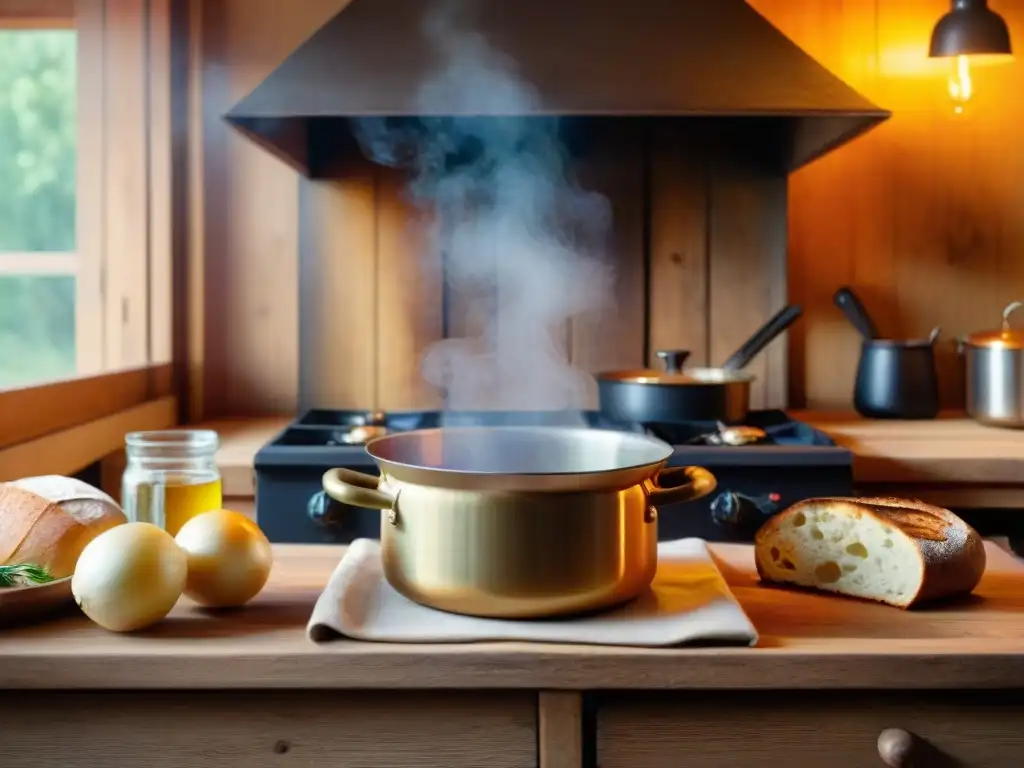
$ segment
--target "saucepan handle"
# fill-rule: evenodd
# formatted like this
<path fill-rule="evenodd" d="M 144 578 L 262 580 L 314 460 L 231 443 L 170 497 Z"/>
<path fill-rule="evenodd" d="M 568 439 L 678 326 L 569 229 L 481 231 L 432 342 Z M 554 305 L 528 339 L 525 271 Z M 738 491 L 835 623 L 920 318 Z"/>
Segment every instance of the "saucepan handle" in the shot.
<path fill-rule="evenodd" d="M 696 466 L 686 466 L 664 469 L 656 476 L 646 484 L 648 499 L 651 506 L 657 507 L 696 500 L 709 494 L 715 490 L 717 482 L 713 474 L 704 468 Z M 664 485 L 663 481 L 683 475 L 687 481 L 675 484 Z"/>
<path fill-rule="evenodd" d="M 1003 330 L 1009 330 L 1010 326 L 1010 318 L 1016 311 L 1024 307 L 1024 301 L 1013 301 L 1004 308 L 1002 315 L 1002 324 Z"/>
<path fill-rule="evenodd" d="M 327 471 L 322 478 L 322 485 L 327 495 L 336 500 L 353 506 L 390 511 L 394 506 L 397 497 L 378 489 L 379 478 L 374 476 L 346 469 L 336 468 Z"/>

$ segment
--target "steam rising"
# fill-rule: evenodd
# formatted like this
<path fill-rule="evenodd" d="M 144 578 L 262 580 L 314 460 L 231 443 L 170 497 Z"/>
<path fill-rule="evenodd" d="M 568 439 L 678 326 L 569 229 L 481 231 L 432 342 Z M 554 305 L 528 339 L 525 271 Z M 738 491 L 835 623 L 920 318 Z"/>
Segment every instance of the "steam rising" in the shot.
<path fill-rule="evenodd" d="M 567 319 L 601 308 L 608 300 L 612 275 L 604 256 L 611 220 L 610 204 L 602 195 L 583 190 L 573 177 L 555 117 L 523 117 L 539 107 L 537 93 L 517 75 L 515 62 L 489 46 L 483 36 L 459 26 L 451 4 L 432 18 L 424 32 L 443 55 L 444 67 L 426 77 L 419 96 L 421 114 L 430 115 L 439 103 L 453 106 L 452 112 L 486 117 L 361 118 L 353 126 L 364 152 L 378 163 L 411 169 L 413 177 L 410 187 L 413 202 L 436 215 L 450 298 L 462 308 L 461 314 L 481 319 L 477 329 L 449 328 L 451 337 L 431 346 L 423 361 L 424 377 L 447 392 L 446 407 L 451 410 L 583 409 L 592 390 L 592 377 L 568 363 Z"/>

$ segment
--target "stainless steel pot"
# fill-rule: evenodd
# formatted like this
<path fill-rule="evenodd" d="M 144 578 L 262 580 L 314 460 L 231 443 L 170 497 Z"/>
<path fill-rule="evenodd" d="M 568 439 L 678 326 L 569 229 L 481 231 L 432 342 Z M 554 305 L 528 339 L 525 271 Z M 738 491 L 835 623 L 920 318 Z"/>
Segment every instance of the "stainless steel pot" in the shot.
<path fill-rule="evenodd" d="M 997 330 L 972 334 L 959 343 L 966 362 L 966 408 L 968 415 L 981 423 L 998 427 L 1024 428 L 1024 329 L 1013 329 L 1010 324 L 1012 314 L 1024 306 L 1024 302 L 1016 300 L 1003 309 L 1001 327 Z"/>
<path fill-rule="evenodd" d="M 323 477 L 324 492 L 340 502 L 382 510 L 381 539 L 385 577 L 396 590 L 414 601 L 450 612 L 489 617 L 541 617 L 606 608 L 635 598 L 651 584 L 657 565 L 657 506 L 695 500 L 713 491 L 717 482 L 707 470 L 695 466 L 662 470 L 673 449 L 666 443 L 644 435 L 606 430 L 534 427 L 474 427 L 419 430 L 373 439 L 366 448 L 381 470 L 380 478 L 342 469 L 330 469 Z M 671 478 L 683 481 L 675 485 L 661 485 Z"/>

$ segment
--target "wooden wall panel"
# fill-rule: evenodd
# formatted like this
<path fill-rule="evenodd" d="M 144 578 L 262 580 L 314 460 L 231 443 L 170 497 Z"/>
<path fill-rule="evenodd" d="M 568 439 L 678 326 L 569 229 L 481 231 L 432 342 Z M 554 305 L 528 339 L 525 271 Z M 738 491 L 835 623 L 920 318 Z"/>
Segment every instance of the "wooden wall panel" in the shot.
<path fill-rule="evenodd" d="M 433 216 L 416 208 L 408 200 L 407 183 L 401 172 L 381 167 L 378 172 L 378 201 L 376 213 L 376 330 L 377 352 L 376 369 L 377 385 L 376 408 L 387 410 L 440 408 L 443 400 L 441 391 L 428 383 L 422 373 L 423 355 L 432 345 L 444 337 L 443 268 L 439 236 Z"/>
<path fill-rule="evenodd" d="M 202 119 L 204 226 L 202 243 L 205 292 L 203 311 L 203 417 L 294 412 L 298 401 L 299 358 L 298 223 L 298 178 L 294 171 L 231 129 L 222 116 L 280 63 L 302 40 L 345 5 L 345 0 L 206 0 L 202 4 Z"/>
<path fill-rule="evenodd" d="M 580 183 L 584 188 L 603 194 L 611 206 L 611 233 L 607 248 L 606 261 L 614 271 L 608 304 L 599 310 L 571 319 L 569 360 L 576 367 L 590 372 L 643 367 L 645 355 L 646 294 L 645 233 L 647 212 L 646 208 L 645 135 L 641 124 L 617 123 L 606 127 L 596 138 L 579 168 Z M 596 384 L 588 399 L 590 407 L 597 407 Z"/>
<path fill-rule="evenodd" d="M 860 294 L 886 336 L 923 336 L 937 324 L 944 329 L 939 363 L 944 406 L 962 406 L 962 363 L 955 354 L 954 337 L 995 325 L 1002 305 L 1024 294 L 1024 262 L 1018 257 L 1024 247 L 1024 199 L 1019 181 L 1024 173 L 1024 147 L 1017 138 L 1024 127 L 1024 104 L 1013 96 L 1024 81 L 1024 63 L 1019 55 L 1011 65 L 974 69 L 975 96 L 965 114 L 956 115 L 946 95 L 947 63 L 927 60 L 926 49 L 931 27 L 949 7 L 947 0 L 863 0 L 840 3 L 823 0 L 750 0 L 751 4 L 811 54 L 860 91 L 894 113 L 891 119 L 864 137 L 793 175 L 790 187 L 789 292 L 792 300 L 804 306 L 804 319 L 791 331 L 791 404 L 826 409 L 850 407 L 859 340 L 832 305 L 830 296 L 840 285 L 849 284 Z M 1014 41 L 1024 40 L 1024 4 L 1003 1 L 992 5 L 1008 22 Z"/>
<path fill-rule="evenodd" d="M 689 365 L 709 366 L 708 286 L 709 266 L 708 239 L 708 173 L 706 157 L 703 153 L 688 151 L 669 124 L 659 124 L 652 133 L 649 148 L 650 177 L 649 310 L 649 366 L 661 369 L 661 363 L 656 357 L 657 350 L 680 349 L 690 351 Z"/>
<path fill-rule="evenodd" d="M 172 0 L 81 0 L 72 4 L 44 3 L 41 9 L 44 18 L 64 7 L 74 11 L 65 22 L 77 30 L 78 59 L 78 154 L 75 268 L 76 275 L 75 320 L 78 375 L 86 375 L 171 361 L 171 248 L 172 192 L 171 30 Z"/>
<path fill-rule="evenodd" d="M 665 347 L 690 347 L 697 362 L 717 363 L 784 301 L 783 276 L 791 300 L 804 306 L 804 316 L 788 335 L 788 357 L 779 343 L 755 366 L 767 385 L 763 402 L 778 402 L 788 360 L 790 405 L 818 408 L 849 408 L 858 347 L 857 337 L 830 302 L 834 290 L 847 283 L 860 292 L 886 335 L 920 335 L 941 324 L 946 338 L 996 323 L 1001 305 L 1024 294 L 1024 187 L 1023 102 L 1014 97 L 1024 79 L 1024 62 L 975 73 L 976 98 L 967 113 L 955 116 L 944 97 L 945 71 L 924 56 L 931 25 L 948 9 L 948 0 L 750 0 L 751 4 L 812 55 L 868 97 L 896 113 L 889 122 L 794 175 L 789 181 L 789 248 L 765 217 L 736 228 L 720 213 L 712 215 L 710 230 L 700 231 L 701 211 L 731 197 L 745 206 L 743 187 L 719 175 L 708 202 L 692 169 L 653 136 L 649 158 L 650 203 L 646 352 Z M 221 114 L 304 37 L 344 4 L 344 0 L 318 0 L 297 5 L 281 0 L 213 0 L 204 4 L 205 258 L 204 375 L 208 416 L 293 410 L 299 399 L 298 182 L 295 174 L 223 125 Z M 408 350 L 426 342 L 387 339 L 371 374 L 351 384 L 364 408 L 385 401 L 402 403 L 406 390 L 377 382 L 385 360 L 408 360 Z M 604 368 L 606 351 L 591 340 L 607 338 L 580 325 L 566 332 L 571 355 Z M 946 406 L 961 402 L 960 365 L 948 340 L 942 350 L 943 395 Z M 450 294 L 444 298 L 448 335 L 461 335 L 471 321 Z M 1024 40 L 1024 5 L 1004 1 L 997 4 L 1017 41 Z M 377 305 L 360 327 L 365 338 L 407 324 L 388 315 L 382 326 Z M 708 239 L 733 251 L 742 262 L 705 258 Z M 624 350 L 645 331 L 629 323 L 612 343 Z M 763 251 L 771 268 L 753 280 L 751 244 Z M 780 180 L 762 179 L 776 206 Z M 417 309 L 431 338 L 437 317 Z M 369 357 L 371 350 L 360 340 L 357 353 Z M 788 270 L 778 259 L 788 249 Z M 737 278 L 748 286 L 736 293 Z"/>
<path fill-rule="evenodd" d="M 348 163 L 344 180 L 327 182 L 302 180 L 300 184 L 299 208 L 300 212 L 299 294 L 299 408 L 372 408 L 376 405 L 378 344 L 377 323 L 376 232 L 377 188 L 375 168 L 367 161 Z"/>
<path fill-rule="evenodd" d="M 710 330 L 709 357 L 713 365 L 720 366 L 775 313 L 786 304 L 786 179 L 720 161 L 712 168 L 708 190 L 711 201 L 708 220 L 710 249 L 708 285 L 709 300 L 708 325 Z M 786 335 L 775 340 L 746 366 L 745 370 L 757 377 L 751 388 L 750 405 L 753 409 L 786 407 L 787 371 Z"/>
<path fill-rule="evenodd" d="M 441 407 L 441 395 L 422 376 L 422 357 L 432 344 L 443 337 L 443 278 L 440 246 L 432 216 L 416 209 L 408 200 L 406 179 L 396 170 L 380 167 L 354 156 L 343 161 L 335 181 L 300 180 L 300 282 L 299 286 L 300 386 L 299 407 L 402 410 Z"/>
<path fill-rule="evenodd" d="M 181 87 L 186 81 L 175 68 L 172 45 L 175 19 L 184 3 L 173 4 L 172 0 L 150 0 L 148 18 L 148 60 L 150 71 L 146 105 L 148 120 L 149 223 L 147 248 L 149 253 L 148 278 L 148 358 L 151 363 L 167 363 L 173 360 L 174 273 L 173 269 L 175 241 L 183 234 L 174 227 L 182 220 L 178 190 L 184 179 L 177 166 L 181 156 L 181 122 L 184 115 L 174 115 L 173 95 L 175 87 Z"/>
<path fill-rule="evenodd" d="M 76 370 L 80 376 L 96 375 L 106 370 L 103 268 L 106 250 L 105 235 L 105 173 L 106 169 L 105 138 L 105 9 L 101 0 L 78 0 L 73 10 L 77 32 L 77 53 L 76 64 L 78 75 L 76 107 L 79 126 L 77 141 L 76 206 L 76 242 L 78 265 L 75 300 Z"/>

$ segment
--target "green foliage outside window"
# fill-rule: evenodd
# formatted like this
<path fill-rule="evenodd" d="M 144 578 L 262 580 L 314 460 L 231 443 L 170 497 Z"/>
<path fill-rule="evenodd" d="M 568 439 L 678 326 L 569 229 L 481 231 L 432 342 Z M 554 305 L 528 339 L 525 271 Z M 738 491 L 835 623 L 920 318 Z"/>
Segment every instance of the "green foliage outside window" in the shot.
<path fill-rule="evenodd" d="M 0 253 L 70 252 L 75 250 L 76 131 L 76 35 L 70 30 L 0 30 Z M 0 389 L 70 375 L 75 373 L 75 278 L 70 275 L 19 275 L 0 273 Z"/>

